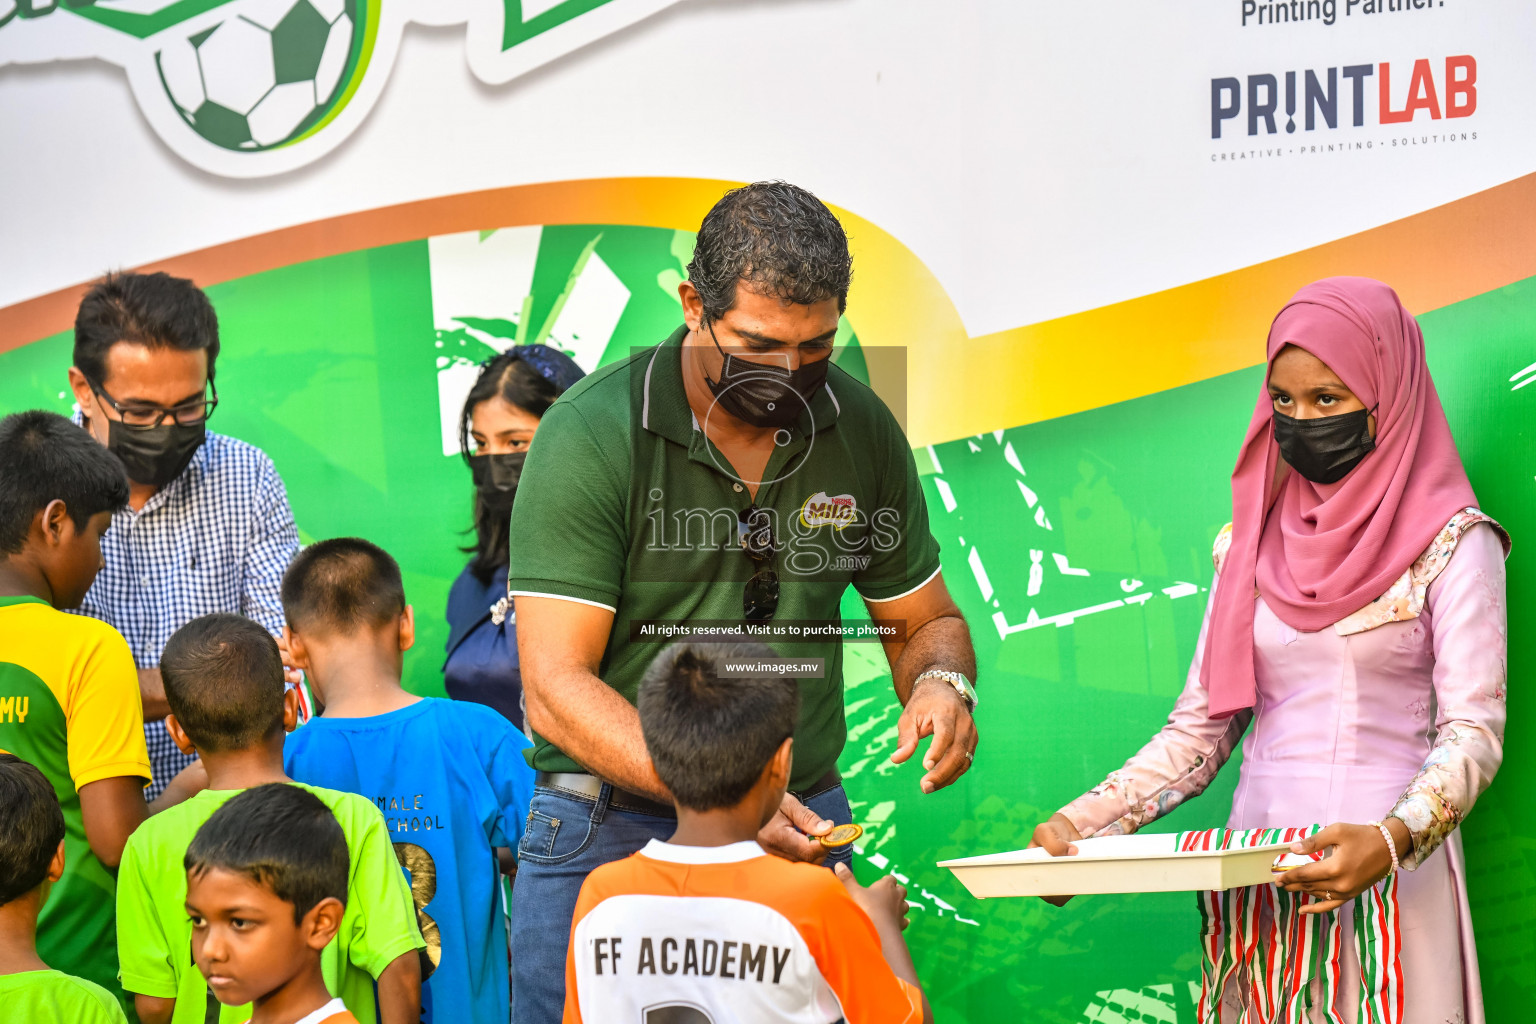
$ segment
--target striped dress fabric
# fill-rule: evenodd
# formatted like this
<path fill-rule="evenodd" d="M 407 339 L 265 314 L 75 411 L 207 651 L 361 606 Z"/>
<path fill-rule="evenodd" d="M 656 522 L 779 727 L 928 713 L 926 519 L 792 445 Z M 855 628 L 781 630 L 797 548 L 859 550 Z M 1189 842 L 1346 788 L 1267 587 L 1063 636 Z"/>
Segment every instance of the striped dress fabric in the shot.
<path fill-rule="evenodd" d="M 1331 1024 L 1346 1024 L 1337 1009 L 1339 1003 L 1345 915 L 1337 911 L 1302 915 L 1302 908 L 1318 900 L 1312 894 L 1286 892 L 1273 884 L 1199 893 L 1196 898 L 1201 916 L 1202 988 L 1197 1010 L 1198 1024 L 1305 1024 L 1316 1019 Z M 1402 939 L 1397 894 L 1397 876 L 1393 874 L 1352 900 L 1352 942 L 1360 966 L 1357 1021 L 1363 1024 L 1403 1024 L 1404 990 L 1401 956 Z M 1220 828 L 1179 834 L 1179 850 L 1233 849 L 1299 841 L 1321 830 L 1320 824 L 1302 827 L 1237 830 Z"/>

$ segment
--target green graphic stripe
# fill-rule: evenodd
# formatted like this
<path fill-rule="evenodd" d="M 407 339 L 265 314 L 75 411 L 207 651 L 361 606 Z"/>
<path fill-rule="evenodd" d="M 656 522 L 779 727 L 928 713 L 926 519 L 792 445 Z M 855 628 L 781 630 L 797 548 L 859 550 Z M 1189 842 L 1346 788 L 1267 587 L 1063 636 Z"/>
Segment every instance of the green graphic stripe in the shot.
<path fill-rule="evenodd" d="M 530 20 L 524 21 L 521 16 L 521 0 L 503 0 L 506 7 L 502 48 L 504 53 L 517 45 L 604 5 L 612 0 L 568 0 L 553 7 Z"/>
<path fill-rule="evenodd" d="M 568 276 L 565 288 L 559 295 L 534 339 L 533 344 L 544 344 L 576 286 L 591 256 L 596 249 L 603 236 L 600 231 L 582 250 Z M 519 334 L 523 333 L 522 325 L 519 324 Z"/>
<path fill-rule="evenodd" d="M 196 16 L 233 2 L 233 0 L 182 0 L 153 14 L 141 14 L 92 6 L 64 8 L 71 13 L 140 39 L 144 39 Z"/>
<path fill-rule="evenodd" d="M 331 103 L 322 117 L 302 133 L 274 148 L 290 146 L 314 136 L 332 122 L 349 103 L 359 88 L 369 66 L 376 45 L 381 17 L 381 0 L 359 0 L 359 14 L 355 18 L 363 35 L 362 46 L 351 56 L 349 65 L 344 73 L 347 80 L 343 93 Z"/>

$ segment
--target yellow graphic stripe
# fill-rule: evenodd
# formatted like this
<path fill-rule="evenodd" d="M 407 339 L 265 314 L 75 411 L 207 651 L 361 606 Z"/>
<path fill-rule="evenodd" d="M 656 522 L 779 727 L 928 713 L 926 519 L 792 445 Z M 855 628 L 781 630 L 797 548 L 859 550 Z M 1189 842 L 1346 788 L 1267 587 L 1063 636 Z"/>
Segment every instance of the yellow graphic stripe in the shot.
<path fill-rule="evenodd" d="M 1289 296 L 1309 281 L 1336 274 L 1372 276 L 1390 283 L 1414 313 L 1434 309 L 1536 275 L 1536 178 L 1533 174 L 1396 222 L 1247 268 L 1077 314 L 971 339 L 953 303 L 927 266 L 897 238 L 852 211 L 836 208 L 848 231 L 856 266 L 848 313 L 864 345 L 906 347 L 905 416 L 909 440 L 916 446 L 1052 418 L 1150 394 L 1260 363 L 1269 320 Z M 230 242 L 148 265 L 208 285 L 339 253 L 462 231 L 541 224 L 622 224 L 692 231 L 731 182 L 685 178 L 609 178 L 525 185 L 431 199 L 331 218 Z M 69 328 L 84 284 L 0 309 L 0 352 Z M 875 380 L 877 390 L 890 395 L 901 382 Z"/>

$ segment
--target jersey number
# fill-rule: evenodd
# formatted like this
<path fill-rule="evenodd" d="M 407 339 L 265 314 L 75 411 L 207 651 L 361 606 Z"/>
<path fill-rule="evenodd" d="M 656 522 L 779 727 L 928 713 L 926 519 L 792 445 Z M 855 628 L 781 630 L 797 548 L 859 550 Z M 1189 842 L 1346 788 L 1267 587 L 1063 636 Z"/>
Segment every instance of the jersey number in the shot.
<path fill-rule="evenodd" d="M 426 961 L 423 965 L 422 979 L 426 980 L 439 965 L 441 958 L 441 940 L 439 928 L 435 920 L 423 910 L 436 894 L 436 872 L 435 863 L 429 853 L 419 846 L 411 843 L 394 843 L 393 847 L 400 865 L 409 873 L 411 890 L 417 914 L 419 926 L 426 944 Z"/>
<path fill-rule="evenodd" d="M 643 1011 L 643 1024 L 714 1024 L 714 1020 L 702 1007 L 688 1003 L 670 1003 L 646 1007 Z"/>

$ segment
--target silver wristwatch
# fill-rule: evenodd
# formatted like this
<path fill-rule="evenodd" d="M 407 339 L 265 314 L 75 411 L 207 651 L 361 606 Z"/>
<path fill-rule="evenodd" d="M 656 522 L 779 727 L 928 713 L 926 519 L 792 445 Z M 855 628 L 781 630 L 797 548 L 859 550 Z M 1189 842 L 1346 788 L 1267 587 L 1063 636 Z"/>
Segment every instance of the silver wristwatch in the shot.
<path fill-rule="evenodd" d="M 916 677 L 912 684 L 914 692 L 919 683 L 926 678 L 936 678 L 942 680 L 952 686 L 961 697 L 970 711 L 974 712 L 978 702 L 976 690 L 969 680 L 962 674 L 958 672 L 945 670 L 927 670 Z"/>

